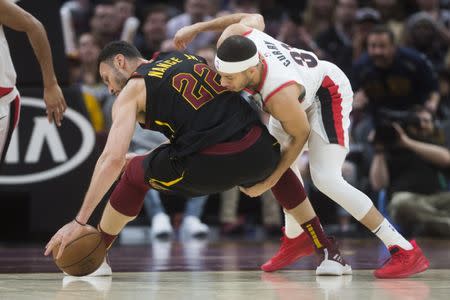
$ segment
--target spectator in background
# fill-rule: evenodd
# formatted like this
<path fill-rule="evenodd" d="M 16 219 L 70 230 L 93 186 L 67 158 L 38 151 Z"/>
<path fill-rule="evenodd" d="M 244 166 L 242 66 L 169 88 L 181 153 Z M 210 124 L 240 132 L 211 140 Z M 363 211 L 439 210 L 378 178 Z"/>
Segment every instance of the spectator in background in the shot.
<path fill-rule="evenodd" d="M 353 61 L 357 60 L 363 53 L 367 51 L 367 43 L 366 39 L 368 35 L 377 24 L 380 24 L 381 18 L 379 12 L 372 8 L 367 7 L 361 8 L 356 11 L 355 20 L 356 24 L 354 29 L 352 50 L 353 54 Z"/>
<path fill-rule="evenodd" d="M 135 16 L 135 0 L 114 0 L 114 5 L 116 9 L 118 18 L 120 35 L 120 39 L 126 41 L 130 43 L 134 43 L 136 35 L 140 22 Z"/>
<path fill-rule="evenodd" d="M 447 44 L 450 44 L 450 11 L 446 9 L 441 9 L 440 6 L 439 0 L 416 0 L 417 5 L 420 11 L 425 13 L 431 17 L 434 22 L 439 34 Z"/>
<path fill-rule="evenodd" d="M 376 26 L 368 36 L 368 52 L 355 62 L 353 74 L 354 74 L 352 84 L 356 93 L 354 103 L 359 108 L 365 105 L 367 100 L 370 113 L 373 115 L 381 108 L 385 108 L 397 110 L 407 110 L 415 104 L 422 104 L 435 113 L 438 106 L 439 100 L 437 76 L 431 65 L 423 55 L 414 50 L 396 46 L 393 33 L 386 26 Z"/>
<path fill-rule="evenodd" d="M 404 1 L 390 0 L 373 0 L 370 6 L 377 10 L 381 14 L 382 23 L 386 25 L 393 33 L 396 41 L 400 41 L 402 35 L 404 23 L 403 21 L 405 18 L 404 13 L 405 11 L 403 5 L 405 4 Z"/>
<path fill-rule="evenodd" d="M 142 43 L 139 47 L 141 52 L 144 58 L 150 59 L 155 52 L 160 51 L 162 43 L 166 39 L 167 31 L 167 23 L 169 18 L 167 5 L 160 4 L 156 4 L 149 7 L 145 17 L 144 22 L 142 28 L 143 36 Z"/>
<path fill-rule="evenodd" d="M 78 41 L 78 56 L 80 63 L 80 76 L 77 81 L 86 86 L 93 87 L 100 85 L 106 90 L 100 79 L 100 77 L 97 68 L 97 59 L 100 52 L 100 46 L 98 42 L 92 34 L 87 32 L 81 35 Z"/>
<path fill-rule="evenodd" d="M 389 127 L 377 128 L 374 139 L 376 153 L 373 159 L 370 174 L 370 180 L 374 190 L 387 189 L 391 201 L 388 208 L 393 220 L 410 233 L 438 234 L 446 237 L 450 236 L 450 194 L 447 187 L 447 181 L 444 174 L 450 168 L 450 160 L 449 143 L 445 139 L 446 135 L 443 128 L 437 129 L 434 124 L 433 115 L 426 109 L 420 106 L 411 110 L 413 118 L 404 119 L 402 126 L 397 123 L 392 123 L 385 125 Z M 386 133 L 391 130 L 395 135 Z"/>
<path fill-rule="evenodd" d="M 114 5 L 117 11 L 117 20 L 120 24 L 120 27 L 123 27 L 128 18 L 135 16 L 135 1 L 133 0 L 114 0 Z"/>
<path fill-rule="evenodd" d="M 443 39 L 440 34 L 436 23 L 429 14 L 422 12 L 418 12 L 407 19 L 405 27 L 405 45 L 418 51 L 426 55 L 426 56 L 432 63 L 435 69 L 439 70 L 443 68 L 446 53 L 448 49 L 447 44 Z"/>
<path fill-rule="evenodd" d="M 89 21 L 93 7 L 90 0 L 71 0 L 66 2 L 61 6 L 60 11 L 62 29 L 65 47 L 65 52 L 68 57 L 74 58 L 78 55 L 77 50 L 77 41 L 80 35 L 85 32 L 89 31 Z"/>
<path fill-rule="evenodd" d="M 282 22 L 286 17 L 287 13 L 286 9 L 282 6 L 278 4 L 279 2 L 275 0 L 260 0 L 259 3 L 259 11 L 261 15 L 263 15 L 265 22 L 265 28 L 264 32 L 272 36 L 276 36 L 278 34 L 280 26 Z M 254 13 L 259 13 L 257 12 L 251 12 Z"/>
<path fill-rule="evenodd" d="M 185 0 L 185 13 L 177 16 L 169 20 L 167 24 L 167 38 L 172 39 L 177 31 L 182 28 L 189 25 L 194 24 L 198 22 L 210 20 L 212 16 L 208 16 L 207 13 L 209 10 L 209 4 L 208 0 Z M 187 46 L 186 51 L 191 53 L 195 53 L 197 49 L 204 47 L 214 42 L 216 37 L 216 34 L 212 32 L 202 32 L 190 43 Z"/>
<path fill-rule="evenodd" d="M 364 7 L 357 10 L 355 18 L 356 18 L 355 30 L 353 36 L 353 46 L 352 44 L 353 61 L 357 61 L 367 50 L 367 37 L 374 27 L 381 23 L 381 17 L 378 11 L 368 7 Z M 367 98 L 361 90 L 360 92 L 355 95 L 352 113 L 351 112 L 352 122 L 352 128 L 356 126 L 363 117 L 364 119 L 364 106 L 367 101 Z M 354 77 L 352 73 L 353 70 L 348 74 L 352 77 Z M 366 165 L 370 164 L 369 160 Z"/>
<path fill-rule="evenodd" d="M 324 59 L 328 60 L 336 64 L 343 70 L 345 74 L 349 75 L 352 67 L 353 57 L 352 53 L 353 49 L 353 45 L 352 41 L 355 30 L 355 16 L 358 5 L 357 0 L 337 0 L 337 4 L 334 17 L 334 24 L 324 31 L 318 34 L 316 41 L 317 45 L 324 52 Z"/>
<path fill-rule="evenodd" d="M 221 11 L 221 6 L 223 1 L 221 0 L 209 0 L 208 10 L 205 15 L 214 16 Z"/>
<path fill-rule="evenodd" d="M 101 49 L 108 43 L 119 38 L 120 34 L 121 26 L 120 22 L 118 22 L 118 15 L 117 10 L 113 4 L 104 2 L 97 5 L 94 10 L 94 14 L 90 20 L 91 32 L 94 36 L 99 42 Z"/>
<path fill-rule="evenodd" d="M 316 38 L 317 34 L 326 30 L 333 24 L 333 17 L 335 4 L 336 0 L 315 0 L 313 1 L 308 1 L 306 9 L 304 12 L 302 17 L 306 31 L 311 35 L 312 39 Z"/>
<path fill-rule="evenodd" d="M 228 9 L 230 13 L 259 13 L 258 1 L 254 0 L 230 0 L 229 2 Z"/>
<path fill-rule="evenodd" d="M 97 143 L 101 150 L 106 142 L 106 138 L 112 121 L 110 117 L 112 107 L 115 97 L 111 95 L 106 87 L 101 81 L 97 67 L 97 60 L 101 49 L 99 43 L 91 33 L 85 33 L 80 36 L 78 43 L 78 58 L 80 66 L 80 71 L 78 79 L 76 83 L 80 84 L 84 101 L 91 123 L 93 126 L 97 136 Z"/>
<path fill-rule="evenodd" d="M 310 34 L 307 30 L 304 24 L 303 19 L 297 16 L 291 15 L 282 22 L 281 27 L 277 36 L 277 40 L 281 41 L 293 47 L 310 51 L 313 51 L 319 58 L 325 55 L 315 42 Z"/>

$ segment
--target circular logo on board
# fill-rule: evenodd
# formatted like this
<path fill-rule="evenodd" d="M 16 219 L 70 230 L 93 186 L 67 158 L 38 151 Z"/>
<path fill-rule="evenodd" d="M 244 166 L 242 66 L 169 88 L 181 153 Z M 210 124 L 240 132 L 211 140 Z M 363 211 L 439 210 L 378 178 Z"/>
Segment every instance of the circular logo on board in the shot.
<path fill-rule="evenodd" d="M 67 108 L 60 129 L 53 124 L 49 123 L 45 114 L 45 103 L 41 98 L 21 97 L 21 111 L 19 123 L 12 136 L 1 172 L 0 179 L 0 185 L 15 185 L 35 183 L 58 177 L 73 170 L 84 162 L 92 152 L 95 144 L 95 135 L 92 126 L 84 116 L 71 108 Z"/>

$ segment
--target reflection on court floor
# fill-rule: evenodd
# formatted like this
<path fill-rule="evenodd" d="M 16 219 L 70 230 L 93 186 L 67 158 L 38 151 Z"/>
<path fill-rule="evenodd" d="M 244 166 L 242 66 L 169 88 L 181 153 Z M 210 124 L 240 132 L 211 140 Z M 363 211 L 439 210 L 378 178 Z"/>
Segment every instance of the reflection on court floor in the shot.
<path fill-rule="evenodd" d="M 393 280 L 378 280 L 371 273 L 387 256 L 386 250 L 375 240 L 346 240 L 342 242 L 341 248 L 347 261 L 351 263 L 354 270 L 353 275 L 340 277 L 318 277 L 314 275 L 315 261 L 314 256 L 305 258 L 286 270 L 273 273 L 265 273 L 259 270 L 259 266 L 278 249 L 278 242 L 254 242 L 243 241 L 209 242 L 205 240 L 195 240 L 179 242 L 161 241 L 143 245 L 117 245 L 109 252 L 113 273 L 113 277 L 64 277 L 56 268 L 50 259 L 43 256 L 41 246 L 25 247 L 0 247 L 0 279 L 0 299 L 199 299 L 359 299 L 393 299 L 397 300 L 446 299 L 450 299 L 450 241 L 438 240 L 420 240 L 423 250 L 430 259 L 431 269 L 412 278 Z"/>

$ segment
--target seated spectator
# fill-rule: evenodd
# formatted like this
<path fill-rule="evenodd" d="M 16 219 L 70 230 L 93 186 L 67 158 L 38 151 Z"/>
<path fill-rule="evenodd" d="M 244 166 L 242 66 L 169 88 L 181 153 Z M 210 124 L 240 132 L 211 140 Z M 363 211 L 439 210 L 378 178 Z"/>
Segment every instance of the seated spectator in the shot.
<path fill-rule="evenodd" d="M 368 35 L 377 24 L 380 24 L 381 18 L 379 12 L 372 8 L 366 7 L 365 8 L 361 8 L 356 11 L 355 20 L 355 30 L 353 36 L 353 43 L 352 48 L 353 56 L 353 60 L 357 60 L 363 53 L 367 51 L 367 42 L 366 40 Z"/>
<path fill-rule="evenodd" d="M 332 25 L 333 19 L 334 9 L 336 4 L 336 0 L 316 0 L 312 1 L 307 1 L 307 6 L 301 18 L 305 27 L 306 32 L 311 35 L 312 39 L 316 38 L 317 34 L 324 31 Z"/>
<path fill-rule="evenodd" d="M 178 30 L 184 27 L 198 22 L 210 20 L 212 16 L 208 16 L 207 14 L 209 10 L 209 4 L 207 0 L 184 0 L 185 8 L 185 13 L 177 16 L 169 20 L 167 24 L 167 38 L 172 39 Z M 216 38 L 216 34 L 213 32 L 200 32 L 194 40 L 187 45 L 186 51 L 191 53 L 195 53 L 197 49 L 208 45 L 214 42 Z"/>
<path fill-rule="evenodd" d="M 115 97 L 110 94 L 106 86 L 101 81 L 97 68 L 97 60 L 101 49 L 99 43 L 91 33 L 85 33 L 80 36 L 78 43 L 78 49 L 79 73 L 75 83 L 80 85 L 83 97 L 90 120 L 96 132 L 98 144 L 101 150 L 106 142 L 107 133 L 112 123 L 111 114 L 112 105 Z"/>
<path fill-rule="evenodd" d="M 279 32 L 277 36 L 277 40 L 281 41 L 291 46 L 296 48 L 303 49 L 314 52 L 319 58 L 323 58 L 325 56 L 323 52 L 319 47 L 314 40 L 312 36 L 308 31 L 306 27 L 302 18 L 298 16 L 290 15 L 281 24 Z"/>
<path fill-rule="evenodd" d="M 318 34 L 316 41 L 317 44 L 324 53 L 324 59 L 331 61 L 337 65 L 348 75 L 350 74 L 352 66 L 352 42 L 355 24 L 355 16 L 358 5 L 357 0 L 338 0 L 335 12 L 334 24 L 324 31 Z"/>
<path fill-rule="evenodd" d="M 437 24 L 432 18 L 431 16 L 424 12 L 418 12 L 407 19 L 405 29 L 405 45 L 418 51 L 426 55 L 433 65 L 435 69 L 439 70 L 444 67 L 444 62 L 448 47 L 446 42 L 442 39 L 438 29 Z"/>
<path fill-rule="evenodd" d="M 142 28 L 143 37 L 142 42 L 137 45 L 141 52 L 143 56 L 148 59 L 152 57 L 154 53 L 161 50 L 161 46 L 167 35 L 167 23 L 169 18 L 168 9 L 165 5 L 161 4 L 155 4 L 157 5 L 150 6 L 146 14 Z"/>
<path fill-rule="evenodd" d="M 71 0 L 66 2 L 62 5 L 60 9 L 61 23 L 65 48 L 65 52 L 67 56 L 72 57 L 78 56 L 76 44 L 79 37 L 82 33 L 89 31 L 89 19 L 91 14 L 92 8 L 92 3 L 88 0 Z"/>
<path fill-rule="evenodd" d="M 404 26 L 405 11 L 404 6 L 407 1 L 387 0 L 372 0 L 372 7 L 380 13 L 381 17 L 381 23 L 385 24 L 393 34 L 395 41 L 400 41 Z"/>
<path fill-rule="evenodd" d="M 259 13 L 264 17 L 265 27 L 264 32 L 271 36 L 275 36 L 278 34 L 280 26 L 282 20 L 286 18 L 288 10 L 283 5 L 280 5 L 280 2 L 275 0 L 266 0 L 262 1 L 254 1 L 259 3 Z"/>
<path fill-rule="evenodd" d="M 140 24 L 139 19 L 135 15 L 135 0 L 114 0 L 114 5 L 116 9 L 117 15 L 118 16 L 117 21 L 120 25 L 119 24 L 120 39 L 126 41 L 130 43 L 134 43 L 137 31 Z"/>
<path fill-rule="evenodd" d="M 450 168 L 450 159 L 449 142 L 446 138 L 449 129 L 436 127 L 431 113 L 422 106 L 418 106 L 405 116 L 396 118 L 389 118 L 389 122 L 382 123 L 376 130 L 373 140 L 375 152 L 370 171 L 370 182 L 375 191 L 386 189 L 390 202 L 388 209 L 393 220 L 405 230 L 410 230 L 410 233 L 436 234 L 442 236 L 450 236 L 450 200 L 445 173 Z"/>
<path fill-rule="evenodd" d="M 394 38 L 392 31 L 383 26 L 376 26 L 367 37 L 368 47 L 368 52 L 355 62 L 353 70 L 352 86 L 356 92 L 355 99 L 355 103 L 361 108 L 365 104 L 359 99 L 361 91 L 366 98 L 369 110 L 372 116 L 381 108 L 385 108 L 399 110 L 407 110 L 416 104 L 424 105 L 434 113 L 437 109 L 439 102 L 438 85 L 437 76 L 428 60 L 423 55 L 412 49 L 401 47 L 397 47 Z"/>
<path fill-rule="evenodd" d="M 439 3 L 446 1 L 432 0 L 416 0 L 417 5 L 420 11 L 427 14 L 431 17 L 434 22 L 437 29 L 440 35 L 441 39 L 447 43 L 447 45 L 450 44 L 450 10 L 446 9 L 441 9 L 440 5 L 445 3 Z"/>
<path fill-rule="evenodd" d="M 90 20 L 90 24 L 91 32 L 94 36 L 99 42 L 101 49 L 108 43 L 119 38 L 120 36 L 121 24 L 117 22 L 118 14 L 117 10 L 112 3 L 105 2 L 96 5 L 94 10 L 94 14 Z"/>

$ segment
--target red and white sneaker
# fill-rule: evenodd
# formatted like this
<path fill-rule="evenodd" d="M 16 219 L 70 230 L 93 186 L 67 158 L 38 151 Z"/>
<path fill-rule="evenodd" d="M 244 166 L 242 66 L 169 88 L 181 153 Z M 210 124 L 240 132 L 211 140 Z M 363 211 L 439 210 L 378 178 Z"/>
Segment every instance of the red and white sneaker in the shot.
<path fill-rule="evenodd" d="M 293 263 L 299 259 L 303 257 L 311 255 L 314 251 L 312 243 L 308 235 L 304 232 L 297 237 L 292 239 L 288 238 L 285 233 L 285 227 L 282 228 L 283 235 L 281 239 L 281 245 L 277 253 L 265 263 L 261 267 L 262 270 L 266 272 L 272 272 L 283 268 Z"/>
<path fill-rule="evenodd" d="M 384 265 L 375 271 L 374 274 L 377 278 L 404 278 L 425 271 L 429 266 L 429 262 L 422 252 L 421 248 L 417 245 L 415 240 L 410 241 L 414 249 L 409 250 L 405 250 L 397 245 L 389 247 L 389 251 L 391 255 L 390 259 L 386 261 Z"/>

